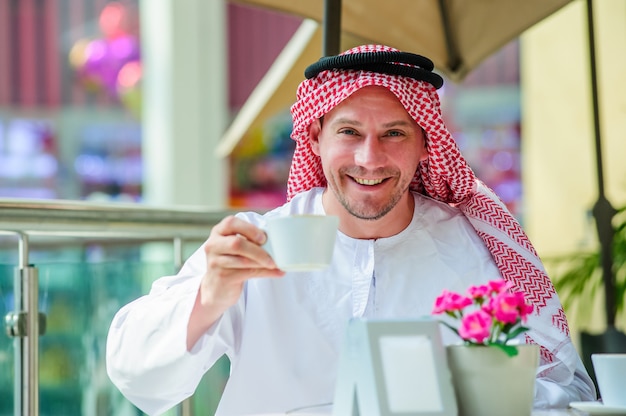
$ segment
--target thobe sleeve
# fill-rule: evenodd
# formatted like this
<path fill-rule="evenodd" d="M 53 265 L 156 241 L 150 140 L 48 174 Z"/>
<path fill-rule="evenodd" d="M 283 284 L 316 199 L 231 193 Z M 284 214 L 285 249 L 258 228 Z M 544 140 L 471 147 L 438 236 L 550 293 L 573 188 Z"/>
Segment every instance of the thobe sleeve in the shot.
<path fill-rule="evenodd" d="M 566 370 L 567 366 L 561 363 L 556 366 L 555 371 L 548 371 L 544 374 L 540 372 L 536 380 L 536 385 L 534 403 L 534 408 L 567 408 L 570 402 L 579 401 L 593 401 L 597 399 L 595 387 L 575 349 L 570 342 L 569 347 L 574 369 L 569 371 Z"/>
<path fill-rule="evenodd" d="M 200 248 L 186 263 L 178 275 L 159 278 L 152 286 L 150 293 L 123 307 L 114 317 L 108 335 L 106 353 L 107 371 L 111 380 L 127 399 L 147 414 L 160 414 L 193 394 L 203 375 L 222 355 L 233 350 L 242 312 L 243 300 L 228 310 L 197 343 L 190 352 L 186 347 L 187 325 L 204 270 L 204 254 Z"/>

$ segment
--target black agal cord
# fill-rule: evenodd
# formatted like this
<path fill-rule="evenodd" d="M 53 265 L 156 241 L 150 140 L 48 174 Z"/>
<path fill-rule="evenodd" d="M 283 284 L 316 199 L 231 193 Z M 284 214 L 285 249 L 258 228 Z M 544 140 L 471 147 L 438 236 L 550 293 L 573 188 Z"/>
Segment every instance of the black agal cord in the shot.
<path fill-rule="evenodd" d="M 335 69 L 363 70 L 380 73 L 403 76 L 427 82 L 439 89 L 443 84 L 443 78 L 439 75 L 433 72 L 434 66 L 431 60 L 423 56 L 406 52 L 394 51 L 380 51 L 378 52 L 367 52 L 323 57 L 316 62 L 308 66 L 305 70 L 305 78 L 310 79 L 316 76 L 323 71 Z"/>

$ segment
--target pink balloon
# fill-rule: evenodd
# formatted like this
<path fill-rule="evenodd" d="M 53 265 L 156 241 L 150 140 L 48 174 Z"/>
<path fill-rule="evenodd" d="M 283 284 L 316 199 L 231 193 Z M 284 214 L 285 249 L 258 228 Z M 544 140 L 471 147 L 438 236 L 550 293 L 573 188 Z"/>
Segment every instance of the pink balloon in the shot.
<path fill-rule="evenodd" d="M 139 17 L 138 16 L 137 6 L 128 1 L 114 1 L 107 4 L 102 10 L 99 17 L 99 23 L 100 29 L 106 38 L 111 39 L 130 34 L 138 34 Z"/>
<path fill-rule="evenodd" d="M 118 88 L 117 90 L 120 101 L 125 108 L 138 119 L 141 115 L 142 99 L 141 83 L 142 75 L 141 61 L 131 61 L 123 66 L 118 75 Z"/>
<path fill-rule="evenodd" d="M 131 61 L 125 64 L 121 69 L 118 74 L 117 83 L 118 81 L 118 92 L 124 90 L 137 88 L 140 85 L 142 77 L 142 67 L 140 61 L 136 60 L 137 61 Z"/>

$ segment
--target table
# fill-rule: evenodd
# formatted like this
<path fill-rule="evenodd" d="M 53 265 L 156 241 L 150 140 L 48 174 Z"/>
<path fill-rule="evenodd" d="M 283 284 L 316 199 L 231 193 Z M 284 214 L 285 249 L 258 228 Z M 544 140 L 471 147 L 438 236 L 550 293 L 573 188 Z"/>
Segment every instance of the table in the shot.
<path fill-rule="evenodd" d="M 576 409 L 550 409 L 546 410 L 534 410 L 531 416 L 590 416 L 590 414 Z M 287 415 L 306 416 L 327 416 L 332 414 L 332 409 L 327 410 L 325 409 L 321 411 L 313 411 L 309 410 L 295 411 L 287 413 L 276 413 L 266 414 L 248 415 L 251 416 L 283 416 Z"/>

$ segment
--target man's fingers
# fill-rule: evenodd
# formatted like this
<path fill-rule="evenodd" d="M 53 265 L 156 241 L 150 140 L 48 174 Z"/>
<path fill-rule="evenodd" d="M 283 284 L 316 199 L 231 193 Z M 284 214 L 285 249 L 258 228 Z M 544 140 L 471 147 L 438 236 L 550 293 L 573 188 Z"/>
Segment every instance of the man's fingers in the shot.
<path fill-rule="evenodd" d="M 281 277 L 285 275 L 285 272 L 279 269 L 275 268 L 252 268 L 248 269 L 245 269 L 245 274 L 248 278 L 252 278 L 259 277 L 266 278 Z"/>
<path fill-rule="evenodd" d="M 272 270 L 277 269 L 277 267 L 269 255 L 262 250 L 265 254 L 261 255 L 261 259 L 256 259 L 251 255 L 241 256 L 243 255 L 226 254 L 222 254 L 211 259 L 211 267 L 222 269 L 238 269 L 242 270 L 249 269 L 255 269 Z"/>
<path fill-rule="evenodd" d="M 249 259 L 236 256 L 223 255 L 212 260 L 212 269 L 218 272 L 219 279 L 223 281 L 238 281 L 245 280 L 256 277 L 280 277 L 284 276 L 285 272 L 274 267 L 269 268 L 261 267 Z"/>
<path fill-rule="evenodd" d="M 211 238 L 206 243 L 205 250 L 208 256 L 217 261 L 212 266 L 228 268 L 277 268 L 270 255 L 258 244 L 249 240 L 242 235 L 238 234 L 236 235 L 221 236 L 218 238 Z"/>
<path fill-rule="evenodd" d="M 228 216 L 213 227 L 211 234 L 216 233 L 223 236 L 236 235 L 240 235 L 246 238 L 246 239 L 259 245 L 265 244 L 266 239 L 266 235 L 264 231 L 250 223 L 234 216 Z"/>

